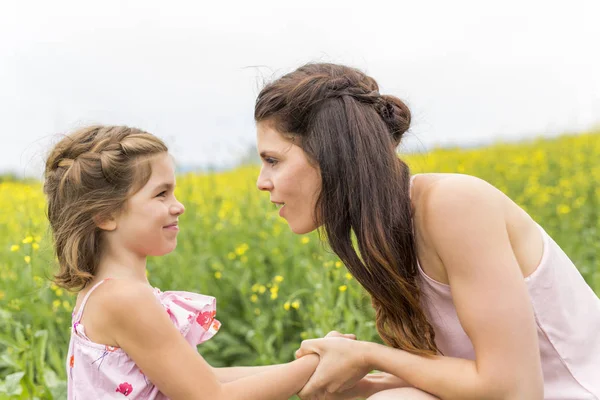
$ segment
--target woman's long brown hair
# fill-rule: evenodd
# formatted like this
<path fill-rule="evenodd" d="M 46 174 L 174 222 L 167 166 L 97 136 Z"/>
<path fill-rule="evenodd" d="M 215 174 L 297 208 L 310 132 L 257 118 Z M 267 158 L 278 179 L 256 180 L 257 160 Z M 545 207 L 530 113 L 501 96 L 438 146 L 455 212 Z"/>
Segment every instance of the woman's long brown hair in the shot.
<path fill-rule="evenodd" d="M 356 69 L 336 64 L 307 64 L 265 86 L 257 98 L 255 110 L 255 122 L 270 122 L 281 133 L 298 139 L 298 143 L 309 157 L 320 169 L 322 184 L 316 207 L 317 218 L 332 249 L 344 263 L 350 272 L 371 296 L 376 312 L 376 323 L 379 334 L 388 345 L 421 355 L 431 355 L 439 353 L 434 341 L 434 331 L 421 306 L 416 250 L 409 190 L 410 172 L 408 166 L 398 158 L 395 150 L 410 124 L 411 115 L 406 105 L 396 97 L 381 95 L 375 80 Z M 352 243 L 352 232 L 357 236 L 358 253 Z"/>

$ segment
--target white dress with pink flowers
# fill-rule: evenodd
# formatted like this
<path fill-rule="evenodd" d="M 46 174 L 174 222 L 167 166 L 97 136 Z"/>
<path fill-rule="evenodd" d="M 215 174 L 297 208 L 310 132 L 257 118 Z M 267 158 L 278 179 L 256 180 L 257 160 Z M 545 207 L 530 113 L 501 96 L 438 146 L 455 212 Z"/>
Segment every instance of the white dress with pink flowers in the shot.
<path fill-rule="evenodd" d="M 106 399 L 168 399 L 149 380 L 123 349 L 92 342 L 86 335 L 83 326 L 80 322 L 88 298 L 97 287 L 105 281 L 105 279 L 97 284 L 86 294 L 78 311 L 73 315 L 71 336 L 67 360 L 68 400 Z M 220 327 L 220 322 L 215 319 L 216 311 L 216 301 L 214 297 L 189 292 L 177 291 L 162 292 L 155 287 L 154 293 L 164 307 L 174 325 L 193 348 L 214 336 Z"/>

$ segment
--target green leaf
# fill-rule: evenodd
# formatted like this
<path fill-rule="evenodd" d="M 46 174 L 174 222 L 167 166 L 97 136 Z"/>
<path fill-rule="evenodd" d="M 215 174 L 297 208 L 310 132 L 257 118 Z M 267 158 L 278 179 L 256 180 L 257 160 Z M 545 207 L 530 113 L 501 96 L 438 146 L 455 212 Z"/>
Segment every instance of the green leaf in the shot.
<path fill-rule="evenodd" d="M 66 399 L 67 397 L 67 383 L 64 381 L 59 381 L 56 386 L 52 387 L 49 388 L 53 399 L 58 400 Z"/>
<path fill-rule="evenodd" d="M 44 381 L 47 387 L 51 388 L 57 386 L 61 382 L 56 374 L 53 370 L 49 369 L 45 368 L 43 374 Z"/>
<path fill-rule="evenodd" d="M 40 372 L 45 370 L 46 349 L 48 338 L 48 332 L 45 330 L 39 330 L 34 333 L 34 338 L 38 339 L 35 344 L 35 366 L 36 370 Z"/>
<path fill-rule="evenodd" d="M 20 383 L 26 372 L 17 372 L 6 376 L 5 382 L 3 386 L 4 386 L 4 393 L 11 395 L 20 395 L 23 389 Z"/>
<path fill-rule="evenodd" d="M 15 369 L 21 369 L 21 365 L 18 364 L 9 354 L 5 353 L 0 356 L 0 361 L 6 365 L 9 366 L 13 367 Z"/>

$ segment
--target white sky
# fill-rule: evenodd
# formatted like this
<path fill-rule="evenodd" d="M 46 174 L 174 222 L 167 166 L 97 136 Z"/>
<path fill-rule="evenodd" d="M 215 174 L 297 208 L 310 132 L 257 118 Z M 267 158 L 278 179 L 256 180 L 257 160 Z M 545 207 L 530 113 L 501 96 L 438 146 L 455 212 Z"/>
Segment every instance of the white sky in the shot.
<path fill-rule="evenodd" d="M 406 148 L 424 149 L 434 145 L 469 144 L 586 129 L 600 122 L 600 2 L 595 0 L 549 1 L 506 0 L 500 1 L 350 1 L 158 1 L 154 0 L 46 1 L 1 0 L 0 13 L 0 170 L 40 176 L 43 157 L 56 135 L 90 123 L 123 124 L 140 127 L 166 139 L 180 165 L 230 164 L 254 143 L 253 104 L 262 82 L 312 60 L 345 63 L 365 70 L 379 82 L 382 93 L 394 94 L 408 102 L 415 117 Z"/>

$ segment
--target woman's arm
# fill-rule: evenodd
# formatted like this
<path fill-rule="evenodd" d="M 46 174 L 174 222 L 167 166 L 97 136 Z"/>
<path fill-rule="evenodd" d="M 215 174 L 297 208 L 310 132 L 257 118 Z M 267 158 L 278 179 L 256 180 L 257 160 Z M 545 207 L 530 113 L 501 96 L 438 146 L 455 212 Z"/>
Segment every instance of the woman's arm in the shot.
<path fill-rule="evenodd" d="M 459 320 L 474 346 L 476 360 L 470 360 L 439 356 L 425 357 L 371 343 L 344 341 L 337 338 L 305 341 L 301 355 L 313 352 L 321 354 L 321 362 L 314 376 L 304 389 L 330 386 L 329 390 L 343 388 L 351 383 L 344 379 L 349 364 L 338 359 L 343 353 L 356 369 L 378 369 L 402 378 L 410 385 L 445 399 L 543 399 L 543 381 L 535 320 L 527 289 L 508 236 L 504 211 L 505 198 L 499 191 L 486 183 L 473 177 L 457 176 L 440 181 L 429 193 L 425 203 L 424 231 L 435 249 L 446 270 Z M 336 363 L 327 361 L 327 353 L 338 358 Z M 340 375 L 336 381 L 334 371 Z"/>
<path fill-rule="evenodd" d="M 343 398 L 348 399 L 360 399 L 367 398 L 378 392 L 390 389 L 401 388 L 410 386 L 405 381 L 393 375 L 386 373 L 379 372 L 366 375 L 353 387 L 342 392 Z"/>
<path fill-rule="evenodd" d="M 264 369 L 253 375 L 244 377 L 228 383 L 221 383 L 211 368 L 195 349 L 191 347 L 173 325 L 163 307 L 146 285 L 115 280 L 105 283 L 113 292 L 103 304 L 110 321 L 107 331 L 114 340 L 135 362 L 149 379 L 167 396 L 172 399 L 227 400 L 286 400 L 300 390 L 314 371 L 319 359 L 316 355 L 307 359 L 296 360 L 290 363 Z"/>
<path fill-rule="evenodd" d="M 357 385 L 357 396 L 362 397 L 369 397 L 378 392 L 389 389 L 407 387 L 411 387 L 408 383 L 402 379 L 394 375 L 383 372 L 379 372 L 366 375 Z"/>

